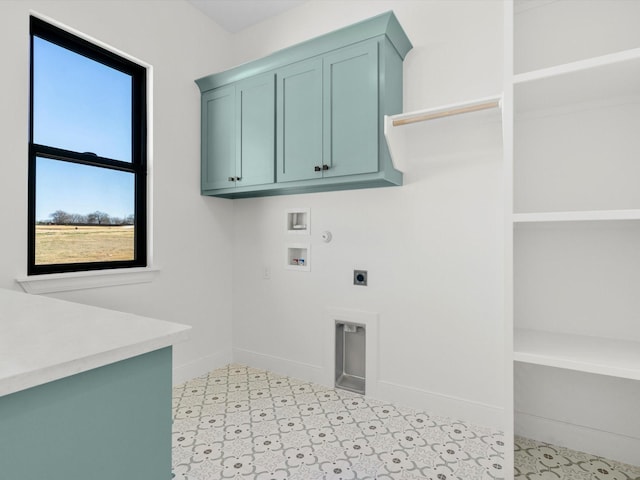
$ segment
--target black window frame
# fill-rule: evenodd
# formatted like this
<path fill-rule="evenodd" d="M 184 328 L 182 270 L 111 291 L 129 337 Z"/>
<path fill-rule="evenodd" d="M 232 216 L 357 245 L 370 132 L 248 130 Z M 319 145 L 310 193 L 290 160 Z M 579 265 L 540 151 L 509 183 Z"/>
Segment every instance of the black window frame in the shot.
<path fill-rule="evenodd" d="M 30 64 L 28 186 L 28 260 L 27 271 L 28 275 L 141 267 L 147 267 L 147 74 L 147 68 L 31 15 L 30 20 Z M 36 161 L 38 157 L 115 170 L 134 174 L 134 260 L 128 260 L 36 265 Z M 132 76 L 132 120 L 131 125 L 132 153 L 131 162 L 122 161 L 99 156 L 92 153 L 71 151 L 46 145 L 35 144 L 33 137 L 33 125 L 34 37 L 38 37 L 124 73 Z"/>

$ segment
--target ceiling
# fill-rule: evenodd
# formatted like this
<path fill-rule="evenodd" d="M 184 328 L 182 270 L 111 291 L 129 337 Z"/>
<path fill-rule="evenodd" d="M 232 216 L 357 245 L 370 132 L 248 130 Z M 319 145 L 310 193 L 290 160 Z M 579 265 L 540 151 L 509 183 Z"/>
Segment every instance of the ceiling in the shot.
<path fill-rule="evenodd" d="M 194 6 L 202 11 L 211 18 L 223 28 L 229 32 L 234 33 L 287 10 L 295 8 L 308 0 L 189 0 Z"/>

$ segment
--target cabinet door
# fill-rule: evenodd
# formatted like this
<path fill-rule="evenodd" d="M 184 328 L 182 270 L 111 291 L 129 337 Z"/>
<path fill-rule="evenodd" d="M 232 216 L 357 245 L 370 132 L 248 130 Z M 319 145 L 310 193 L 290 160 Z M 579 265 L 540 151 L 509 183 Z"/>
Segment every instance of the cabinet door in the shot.
<path fill-rule="evenodd" d="M 236 143 L 238 163 L 236 161 L 235 176 L 239 178 L 236 182 L 236 186 L 260 185 L 274 182 L 275 178 L 275 78 L 273 74 L 269 74 L 239 82 L 236 86 L 236 101 L 237 123 L 236 130 L 237 134 Z"/>
<path fill-rule="evenodd" d="M 277 182 L 302 180 L 322 177 L 322 59 L 312 59 L 293 64 L 277 71 Z"/>
<path fill-rule="evenodd" d="M 376 39 L 352 46 L 343 48 L 324 56 L 324 159 L 323 164 L 330 168 L 324 171 L 324 177 L 328 177 L 375 172 L 378 172 L 378 144 L 379 118 L 378 95 L 379 90 L 378 79 L 378 43 Z"/>
<path fill-rule="evenodd" d="M 235 176 L 236 152 L 235 86 L 226 86 L 207 92 L 202 97 L 202 133 L 201 144 L 202 152 L 201 178 L 202 190 L 208 190 L 234 187 L 234 182 L 228 179 Z"/>

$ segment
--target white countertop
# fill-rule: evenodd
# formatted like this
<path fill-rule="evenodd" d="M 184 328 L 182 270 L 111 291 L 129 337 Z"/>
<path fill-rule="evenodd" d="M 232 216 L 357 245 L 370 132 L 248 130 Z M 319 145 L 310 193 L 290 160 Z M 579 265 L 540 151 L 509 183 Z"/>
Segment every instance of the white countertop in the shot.
<path fill-rule="evenodd" d="M 131 314 L 3 289 L 0 289 L 0 396 L 12 393 L 162 348 L 186 339 L 191 326 L 158 320 Z"/>

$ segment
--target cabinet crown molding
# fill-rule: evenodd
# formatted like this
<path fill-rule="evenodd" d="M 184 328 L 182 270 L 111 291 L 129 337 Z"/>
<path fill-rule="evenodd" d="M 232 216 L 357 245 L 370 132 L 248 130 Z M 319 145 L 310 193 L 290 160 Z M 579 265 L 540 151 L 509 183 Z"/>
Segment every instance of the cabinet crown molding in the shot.
<path fill-rule="evenodd" d="M 334 31 L 275 52 L 267 56 L 232 68 L 219 73 L 213 74 L 194 80 L 202 93 L 222 86 L 276 69 L 301 60 L 324 54 L 333 50 L 383 35 L 387 38 L 402 60 L 413 47 L 411 43 L 393 12 L 389 11 L 346 27 Z"/>

